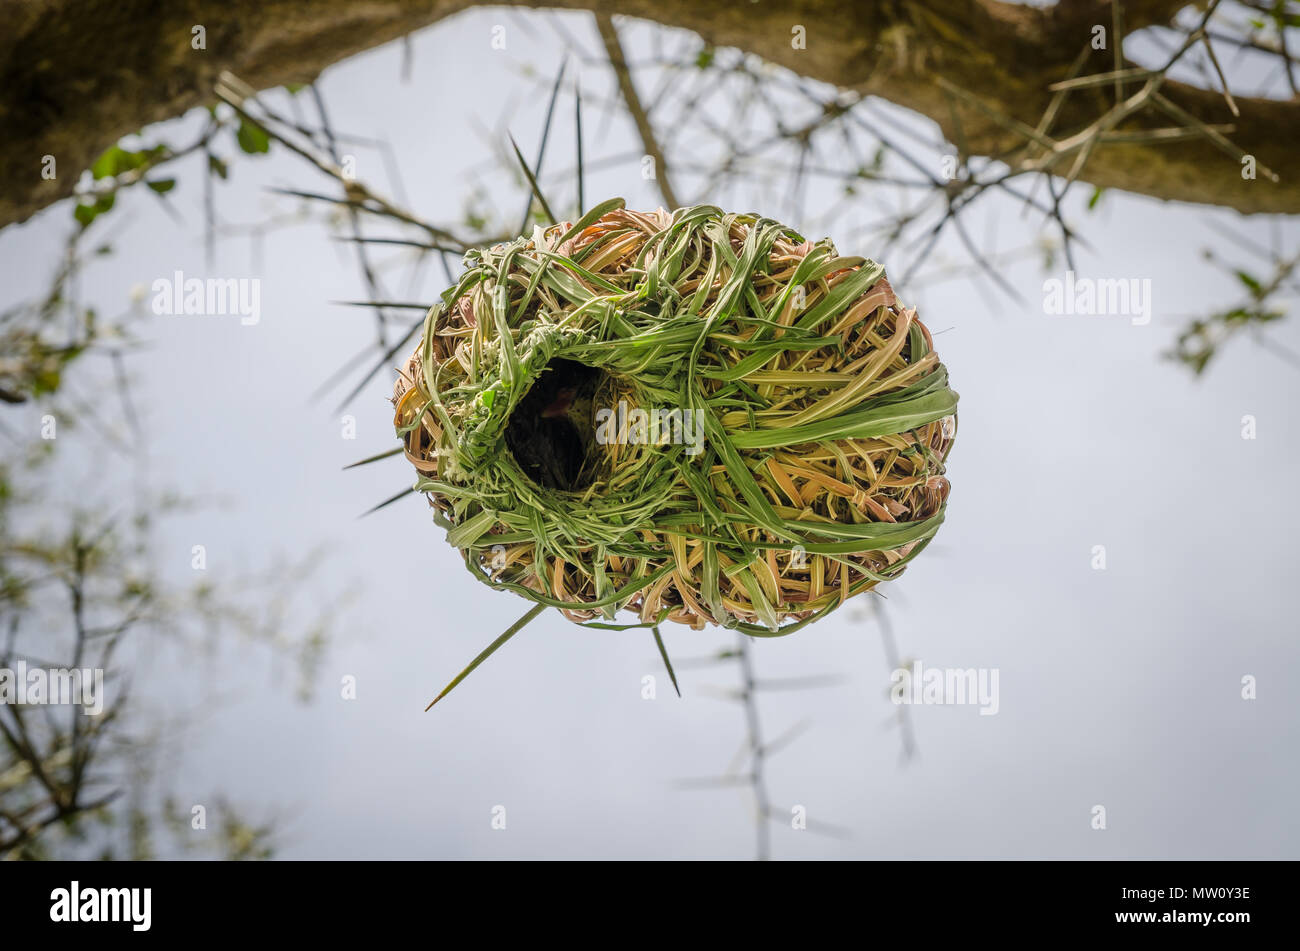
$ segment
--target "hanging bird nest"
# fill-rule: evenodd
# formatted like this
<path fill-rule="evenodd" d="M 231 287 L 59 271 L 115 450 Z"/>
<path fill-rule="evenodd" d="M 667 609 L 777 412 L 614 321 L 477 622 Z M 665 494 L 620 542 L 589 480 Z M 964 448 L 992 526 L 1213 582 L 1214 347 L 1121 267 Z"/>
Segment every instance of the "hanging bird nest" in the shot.
<path fill-rule="evenodd" d="M 829 240 L 811 242 L 776 221 L 706 206 L 641 213 L 614 199 L 583 216 L 465 256 L 465 274 L 428 313 L 423 337 L 395 385 L 395 426 L 438 520 L 476 578 L 591 625 L 609 627 L 622 608 L 638 612 L 638 627 L 673 621 L 699 628 L 712 622 L 755 635 L 787 634 L 903 571 L 940 528 L 949 490 L 943 467 L 955 435 L 956 396 L 924 325 L 898 302 L 879 264 L 861 257 L 841 257 Z"/>

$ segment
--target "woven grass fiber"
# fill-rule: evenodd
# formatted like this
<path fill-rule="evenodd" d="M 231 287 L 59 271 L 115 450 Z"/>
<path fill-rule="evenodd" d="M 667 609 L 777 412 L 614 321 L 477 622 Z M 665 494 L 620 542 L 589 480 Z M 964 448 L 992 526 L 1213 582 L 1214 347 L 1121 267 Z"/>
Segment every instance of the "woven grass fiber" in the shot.
<path fill-rule="evenodd" d="M 944 465 L 955 435 L 957 399 L 926 327 L 896 299 L 880 265 L 863 257 L 840 256 L 827 238 L 813 243 L 776 221 L 706 206 L 637 213 L 613 198 L 584 215 L 466 255 L 464 274 L 427 315 L 423 337 L 395 383 L 395 427 L 438 521 L 477 579 L 562 611 L 572 621 L 606 628 L 652 627 L 668 620 L 700 628 L 711 622 L 761 636 L 790 633 L 899 573 L 924 549 L 943 521 L 949 488 Z M 631 624 L 611 624 L 623 608 L 639 615 Z"/>

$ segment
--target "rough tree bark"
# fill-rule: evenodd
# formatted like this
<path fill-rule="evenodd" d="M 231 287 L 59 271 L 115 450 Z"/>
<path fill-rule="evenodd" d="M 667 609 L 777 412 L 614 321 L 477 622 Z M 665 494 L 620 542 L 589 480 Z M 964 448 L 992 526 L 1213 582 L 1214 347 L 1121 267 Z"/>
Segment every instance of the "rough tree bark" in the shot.
<path fill-rule="evenodd" d="M 229 69 L 257 88 L 311 80 L 334 62 L 476 5 L 466 0 L 187 0 L 0 0 L 0 226 L 24 220 L 43 207 L 71 193 L 77 173 L 121 136 L 209 101 L 218 72 Z M 1111 30 L 1110 0 L 1062 0 L 1046 10 L 992 0 L 734 0 L 713 5 L 696 0 L 545 0 L 514 5 L 601 9 L 691 30 L 713 44 L 744 49 L 810 78 L 877 95 L 933 118 L 952 141 L 960 131 L 971 154 L 996 155 L 1018 144 L 1017 138 L 975 108 L 954 105 L 935 79 L 943 77 L 1025 123 L 1035 124 L 1049 101 L 1048 83 L 1061 80 L 1098 23 Z M 1232 118 L 1219 92 L 1169 81 L 1161 92 L 1206 123 L 1234 123 L 1233 142 L 1281 175 L 1281 183 L 1243 179 L 1239 163 L 1204 140 L 1162 144 L 1106 144 L 1094 152 L 1081 178 L 1091 183 L 1160 198 L 1222 205 L 1244 212 L 1300 213 L 1300 101 L 1238 98 L 1241 118 Z M 1107 86 L 1071 92 L 1052 129 L 1057 134 L 1078 130 L 1102 113 L 1114 98 Z M 1124 4 L 1126 33 L 1169 20 L 1185 3 L 1180 0 L 1132 0 Z M 1130 120 L 1124 128 L 1155 128 L 1172 123 L 1149 109 Z M 1113 68 L 1113 51 L 1096 51 L 1084 69 L 1092 74 Z M 52 182 L 41 179 L 42 156 L 55 155 L 60 173 Z M 796 23 L 807 28 L 807 49 L 793 49 L 790 34 Z M 207 50 L 191 49 L 192 25 L 206 27 Z"/>

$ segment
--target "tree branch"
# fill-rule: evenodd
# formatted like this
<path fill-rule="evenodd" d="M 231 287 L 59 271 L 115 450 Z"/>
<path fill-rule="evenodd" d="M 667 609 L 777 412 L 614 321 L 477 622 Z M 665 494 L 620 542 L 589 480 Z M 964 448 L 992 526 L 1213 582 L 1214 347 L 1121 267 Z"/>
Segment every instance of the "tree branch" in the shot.
<path fill-rule="evenodd" d="M 466 0 L 376 0 L 372 3 L 233 0 L 161 6 L 140 0 L 101 5 L 62 0 L 0 4 L 0 154 L 0 226 L 26 219 L 43 206 L 71 194 L 78 173 L 121 136 L 212 101 L 212 90 L 223 68 L 236 72 L 258 89 L 313 80 L 326 66 L 474 5 Z M 1047 86 L 1063 78 L 1095 25 L 1112 26 L 1110 0 L 1064 0 L 1046 9 L 995 0 L 788 0 L 779 4 L 702 4 L 692 0 L 602 0 L 601 12 L 639 17 L 694 31 L 711 44 L 740 48 L 810 78 L 884 98 L 934 119 L 951 140 L 960 131 L 972 154 L 999 155 L 1020 144 L 1004 125 L 968 105 L 952 110 L 940 76 L 1029 126 L 1035 125 L 1053 99 Z M 1300 102 L 1234 97 L 1241 116 L 1233 116 L 1220 91 L 1170 81 L 1161 88 L 1165 98 L 1209 126 L 1232 124 L 1232 143 L 1281 175 L 1281 182 L 1242 179 L 1240 166 L 1211 140 L 1109 142 L 1093 151 L 1078 177 L 1093 184 L 1167 199 L 1223 205 L 1244 212 L 1300 213 L 1300 152 L 1290 146 L 1300 139 Z M 1057 111 L 1053 127 L 1062 135 L 1085 128 L 1113 104 L 1113 90 L 1104 85 L 1071 91 Z M 1130 32 L 1169 21 L 1184 4 L 1176 0 L 1136 0 L 1123 4 L 1123 21 Z M 1128 118 L 1128 131 L 1162 128 L 1168 120 L 1153 109 Z M 1084 73 L 1106 72 L 1114 66 L 1114 50 L 1092 50 Z M 41 177 L 42 157 L 56 156 L 59 175 L 49 182 Z M 548 0 L 544 6 L 591 9 L 593 0 Z M 206 29 L 206 49 L 192 49 L 192 27 Z M 790 42 L 796 25 L 807 29 L 806 50 Z"/>

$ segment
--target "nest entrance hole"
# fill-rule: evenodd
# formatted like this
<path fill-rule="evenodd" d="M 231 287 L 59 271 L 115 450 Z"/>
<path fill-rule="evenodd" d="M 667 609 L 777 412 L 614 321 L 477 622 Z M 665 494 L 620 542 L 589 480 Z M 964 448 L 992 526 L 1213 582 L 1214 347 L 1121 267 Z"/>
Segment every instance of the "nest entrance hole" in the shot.
<path fill-rule="evenodd" d="M 590 486 L 595 479 L 595 459 L 597 448 L 594 398 L 600 385 L 609 375 L 603 370 L 570 359 L 556 358 L 549 362 L 509 416 L 505 431 L 506 445 L 525 474 L 540 487 L 570 491 L 580 491 Z"/>

